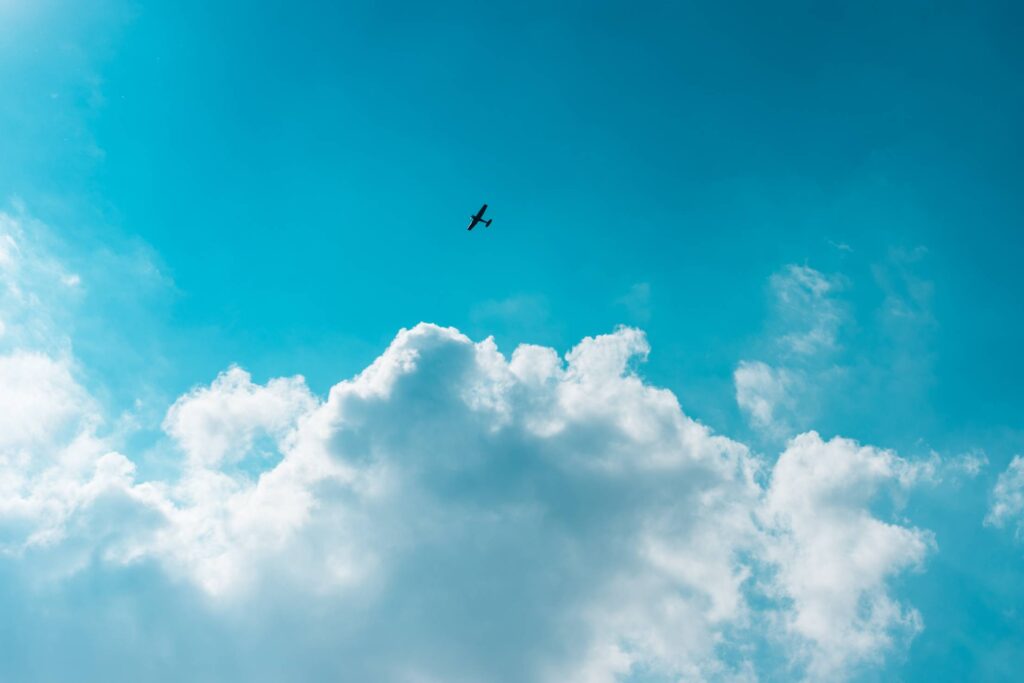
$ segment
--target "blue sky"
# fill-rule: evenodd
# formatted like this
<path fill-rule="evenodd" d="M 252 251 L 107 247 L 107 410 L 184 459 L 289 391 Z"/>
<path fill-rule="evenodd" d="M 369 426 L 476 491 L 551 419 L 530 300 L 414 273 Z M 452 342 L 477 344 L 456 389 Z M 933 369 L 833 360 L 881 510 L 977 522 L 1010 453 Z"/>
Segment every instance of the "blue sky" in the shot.
<path fill-rule="evenodd" d="M 837 7 L 808 3 L 370 3 L 0 2 L 0 404 L 0 456 L 7 507 L 0 506 L 4 582 L 0 676 L 20 680 L 110 679 L 275 680 L 1007 680 L 1024 652 L 1024 463 L 1023 400 L 1022 156 L 1019 9 L 1011 3 L 909 3 Z M 494 227 L 466 233 L 467 216 L 486 200 Z"/>

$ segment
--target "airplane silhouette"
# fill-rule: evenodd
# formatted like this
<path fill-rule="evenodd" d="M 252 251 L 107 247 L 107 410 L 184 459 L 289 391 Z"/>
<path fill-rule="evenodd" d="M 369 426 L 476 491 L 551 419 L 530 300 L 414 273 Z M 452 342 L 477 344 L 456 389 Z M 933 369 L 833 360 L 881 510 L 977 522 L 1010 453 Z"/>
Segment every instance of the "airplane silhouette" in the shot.
<path fill-rule="evenodd" d="M 486 227 L 490 226 L 493 219 L 483 219 L 483 216 L 487 208 L 486 202 L 475 215 L 471 216 L 471 222 L 468 227 L 468 230 L 472 230 L 478 223 L 483 223 Z"/>

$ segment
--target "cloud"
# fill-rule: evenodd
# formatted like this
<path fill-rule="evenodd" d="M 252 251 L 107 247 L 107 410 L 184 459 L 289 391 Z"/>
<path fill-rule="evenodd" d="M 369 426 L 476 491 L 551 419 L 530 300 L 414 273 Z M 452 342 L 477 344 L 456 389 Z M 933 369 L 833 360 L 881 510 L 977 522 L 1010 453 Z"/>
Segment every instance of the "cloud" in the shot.
<path fill-rule="evenodd" d="M 28 337 L 0 354 L 0 435 L 1 602 L 22 638 L 0 661 L 0 679 L 194 680 L 619 681 L 635 677 L 698 680 L 749 680 L 783 675 L 835 681 L 880 661 L 922 629 L 920 615 L 894 595 L 893 579 L 922 565 L 934 545 L 931 535 L 877 509 L 878 497 L 925 482 L 919 467 L 883 450 L 808 433 L 791 440 L 774 466 L 682 412 L 675 394 L 647 383 L 638 371 L 650 348 L 642 331 L 626 327 L 581 341 L 564 355 L 543 346 L 521 345 L 506 357 L 490 338 L 475 342 L 456 329 L 423 323 L 401 332 L 370 366 L 318 398 L 299 376 L 259 382 L 236 366 L 172 402 L 163 421 L 168 447 L 179 456 L 178 467 L 156 478 L 143 478 L 107 428 L 102 409 L 78 376 L 74 355 Z M 49 658 L 54 643 L 64 653 L 83 648 L 91 657 Z M 756 656 L 765 647 L 784 653 L 783 663 Z"/>
<path fill-rule="evenodd" d="M 66 352 L 69 346 L 68 331 L 70 326 L 69 309 L 81 280 L 79 276 L 70 272 L 50 253 L 48 232 L 43 225 L 27 216 L 22 209 L 14 214 L 0 211 L 0 331 L 0 350 L 27 347 L 53 353 Z"/>
<path fill-rule="evenodd" d="M 1016 533 L 1019 538 L 1024 532 L 1024 457 L 1015 456 L 1010 463 L 1005 471 L 1000 474 L 992 493 L 992 501 L 990 509 L 985 519 L 985 524 L 1000 528 L 1012 523 L 1016 523 Z"/>
<path fill-rule="evenodd" d="M 811 679 L 833 680 L 854 665 L 875 660 L 898 640 L 908 641 L 922 629 L 922 619 L 916 610 L 897 603 L 887 588 L 887 580 L 907 568 L 919 568 L 936 543 L 930 532 L 883 521 L 868 513 L 872 501 L 884 488 L 906 488 L 918 480 L 920 467 L 906 462 L 892 453 L 838 438 L 825 442 L 814 431 L 793 438 L 774 467 L 763 512 L 774 535 L 765 552 L 778 570 L 771 586 L 792 600 L 792 608 L 781 619 L 787 631 L 811 646 L 804 654 Z"/>
<path fill-rule="evenodd" d="M 0 553 L 20 557 L 27 549 L 52 546 L 66 538 L 71 517 L 88 515 L 96 502 L 129 479 L 133 464 L 115 451 L 99 433 L 104 421 L 101 408 L 76 377 L 76 364 L 62 324 L 67 320 L 64 267 L 47 252 L 41 226 L 30 220 L 0 212 L 0 318 L 4 323 L 0 349 Z M 60 572 L 75 567 L 81 558 L 68 555 Z"/>
<path fill-rule="evenodd" d="M 783 413 L 793 409 L 793 399 L 792 392 L 800 380 L 791 370 L 776 368 L 759 361 L 741 361 L 734 372 L 734 382 L 737 403 L 742 410 L 747 413 L 752 424 L 762 431 L 776 435 L 785 434 L 790 428 Z"/>
<path fill-rule="evenodd" d="M 506 360 L 489 339 L 476 344 L 454 329 L 423 325 L 400 333 L 385 352 L 357 378 L 337 384 L 321 404 L 295 378 L 258 385 L 236 367 L 172 406 L 164 423 L 188 463 L 179 481 L 135 483 L 127 460 L 91 465 L 97 474 L 77 480 L 79 488 L 117 489 L 126 514 L 147 518 L 105 555 L 107 565 L 125 567 L 150 559 L 215 600 L 245 605 L 267 591 L 319 595 L 343 613 L 359 604 L 368 631 L 346 635 L 355 643 L 393 627 L 410 640 L 352 664 L 361 676 L 398 681 L 409 671 L 439 680 L 615 680 L 640 671 L 715 679 L 742 675 L 753 663 L 726 664 L 725 650 L 768 636 L 765 619 L 780 619 L 793 636 L 795 662 L 808 661 L 808 673 L 841 676 L 844 665 L 880 655 L 892 646 L 892 632 L 919 628 L 919 619 L 887 594 L 887 579 L 922 560 L 929 543 L 923 532 L 876 520 L 866 508 L 873 491 L 898 479 L 904 465 L 895 455 L 807 435 L 794 441 L 775 466 L 767 491 L 756 482 L 760 464 L 741 443 L 716 435 L 683 414 L 672 393 L 647 385 L 629 367 L 648 350 L 644 336 L 632 328 L 584 340 L 561 361 L 552 349 L 522 345 Z M 763 615 L 751 607 L 752 579 L 762 566 L 771 568 L 766 594 L 792 604 Z M 253 445 L 262 433 L 280 459 L 267 459 Z M 63 536 L 92 523 L 65 514 Z"/>
<path fill-rule="evenodd" d="M 252 384 L 250 375 L 240 368 L 232 367 L 217 378 L 210 387 L 197 389 L 177 400 L 171 407 L 164 422 L 164 430 L 177 442 L 192 464 L 213 468 L 226 459 L 233 461 L 240 460 L 250 452 L 258 435 L 279 439 L 293 426 L 298 416 L 309 411 L 317 404 L 301 377 L 272 379 L 266 386 Z"/>
<path fill-rule="evenodd" d="M 842 288 L 842 281 L 834 277 L 828 277 L 810 266 L 789 265 L 782 272 L 771 275 L 770 284 L 781 320 L 792 329 L 779 337 L 779 344 L 787 351 L 796 355 L 810 355 L 835 349 L 839 329 L 844 319 L 844 312 L 835 299 L 834 294 Z"/>
<path fill-rule="evenodd" d="M 37 352 L 19 350 L 0 357 L 0 383 L 5 389 L 0 395 L 0 451 L 11 455 L 28 454 L 48 447 L 51 443 L 76 433 L 96 418 L 89 405 L 90 397 L 72 378 L 68 362 Z"/>
<path fill-rule="evenodd" d="M 771 363 L 760 360 L 740 360 L 733 375 L 737 404 L 746 415 L 751 426 L 769 438 L 776 439 L 793 435 L 796 429 L 805 428 L 813 417 L 817 394 L 821 387 L 833 380 L 839 371 L 827 361 L 838 349 L 838 333 L 846 318 L 845 310 L 834 295 L 843 288 L 843 279 L 837 276 L 828 276 L 810 267 L 791 264 L 769 278 L 775 312 L 774 326 L 767 352 L 772 359 Z"/>

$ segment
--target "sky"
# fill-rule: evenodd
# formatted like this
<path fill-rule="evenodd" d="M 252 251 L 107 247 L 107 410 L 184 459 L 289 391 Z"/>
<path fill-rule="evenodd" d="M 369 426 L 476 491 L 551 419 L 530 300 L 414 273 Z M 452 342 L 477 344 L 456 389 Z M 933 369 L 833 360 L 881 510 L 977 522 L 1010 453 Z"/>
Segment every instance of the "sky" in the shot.
<path fill-rule="evenodd" d="M 0 681 L 572 681 L 582 683 L 689 681 L 1004 681 L 1024 667 L 1024 282 L 1018 262 L 1024 251 L 1022 13 L 1015 3 L 618 2 L 402 3 L 0 0 Z M 466 232 L 469 216 L 485 201 L 494 224 Z"/>

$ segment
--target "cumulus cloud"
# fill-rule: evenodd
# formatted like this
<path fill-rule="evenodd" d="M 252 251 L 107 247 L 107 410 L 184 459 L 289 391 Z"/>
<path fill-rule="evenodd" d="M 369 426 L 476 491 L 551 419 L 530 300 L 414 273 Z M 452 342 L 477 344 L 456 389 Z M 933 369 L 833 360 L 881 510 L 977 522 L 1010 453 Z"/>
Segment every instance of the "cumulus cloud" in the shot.
<path fill-rule="evenodd" d="M 793 441 L 774 469 L 766 491 L 756 481 L 761 464 L 742 444 L 714 434 L 682 413 L 672 393 L 647 385 L 630 367 L 648 351 L 643 334 L 629 328 L 583 341 L 562 360 L 551 349 L 522 345 L 506 360 L 489 339 L 476 344 L 454 329 L 423 325 L 401 332 L 385 353 L 355 379 L 337 384 L 323 403 L 311 397 L 299 378 L 257 385 L 237 367 L 178 400 L 164 423 L 189 463 L 177 482 L 134 483 L 128 461 L 98 465 L 79 487 L 117 487 L 133 515 L 148 515 L 144 532 L 120 540 L 106 562 L 122 565 L 150 558 L 214 599 L 245 603 L 271 587 L 320 594 L 343 610 L 369 590 L 380 606 L 369 633 L 390 621 L 412 639 L 356 666 L 363 676 L 399 681 L 410 671 L 441 679 L 613 681 L 643 670 L 675 677 L 725 678 L 742 676 L 752 662 L 729 663 L 724 651 L 765 635 L 765 616 L 752 609 L 749 596 L 759 564 L 773 569 L 766 594 L 792 604 L 771 612 L 793 634 L 796 660 L 811 674 L 840 676 L 844 666 L 886 652 L 897 632 L 919 629 L 919 618 L 889 595 L 887 579 L 922 560 L 930 542 L 925 533 L 873 518 L 866 504 L 880 486 L 899 481 L 906 464 L 893 454 L 808 435 Z M 253 445 L 261 434 L 280 457 L 270 460 Z M 422 643 L 442 644 L 454 659 L 435 658 Z M 488 665 L 505 637 L 513 649 Z M 65 529 L 82 525 L 65 515 Z"/>
<path fill-rule="evenodd" d="M 164 429 L 180 446 L 192 464 L 214 468 L 226 459 L 233 461 L 240 460 L 253 449 L 255 438 L 263 434 L 277 441 L 287 433 L 299 415 L 308 412 L 317 404 L 301 377 L 272 379 L 266 386 L 252 384 L 250 375 L 240 368 L 232 367 L 217 378 L 210 387 L 197 389 L 177 400 L 171 407 L 164 422 Z"/>
<path fill-rule="evenodd" d="M 165 477 L 145 479 L 104 431 L 102 411 L 76 375 L 74 358 L 23 346 L 0 355 L 0 432 L 0 516 L 5 582 L 1 595 L 29 645 L 0 662 L 0 678 L 67 678 L 33 639 L 64 638 L 100 653 L 74 673 L 105 680 L 178 679 L 449 681 L 620 681 L 635 677 L 676 680 L 749 680 L 781 673 L 754 654 L 762 645 L 786 652 L 785 673 L 832 681 L 883 658 L 922 628 L 920 616 L 893 594 L 892 579 L 922 564 L 935 543 L 929 534 L 878 510 L 878 498 L 921 482 L 920 468 L 893 453 L 811 433 L 792 439 L 774 466 L 684 413 L 674 394 L 645 382 L 638 368 L 650 350 L 643 332 L 629 327 L 583 340 L 563 356 L 551 348 L 523 344 L 506 357 L 490 338 L 475 342 L 456 329 L 423 324 L 401 331 L 371 366 L 317 398 L 298 376 L 259 383 L 237 366 L 177 399 L 162 424 L 181 466 Z M 71 627 L 62 619 L 79 613 L 91 628 Z M 119 639 L 98 639 L 93 633 L 116 632 Z"/>
<path fill-rule="evenodd" d="M 75 366 L 68 341 L 58 326 L 62 314 L 57 300 L 67 272 L 24 231 L 22 219 L 0 211 L 0 320 L 4 321 L 4 333 L 0 340 L 0 552 L 17 556 L 30 547 L 50 545 L 65 537 L 68 519 L 77 512 L 87 511 L 133 468 L 130 461 L 113 451 L 97 433 L 103 421 L 99 406 L 75 378 Z"/>
<path fill-rule="evenodd" d="M 1009 524 L 1015 523 L 1017 536 L 1024 534 L 1024 457 L 1015 456 L 1007 467 L 1005 471 L 1000 474 L 992 493 L 992 501 L 990 509 L 985 519 L 985 524 L 1001 528 Z"/>
<path fill-rule="evenodd" d="M 885 488 L 908 487 L 918 480 L 920 467 L 898 458 L 895 454 L 838 438 L 826 442 L 812 431 L 794 438 L 780 457 L 772 473 L 764 511 L 773 538 L 765 550 L 778 570 L 771 585 L 792 600 L 792 608 L 781 617 L 786 629 L 810 646 L 805 653 L 812 679 L 833 680 L 853 665 L 874 660 L 891 648 L 895 640 L 911 639 L 923 626 L 917 610 L 899 604 L 887 589 L 887 579 L 907 568 L 919 568 L 935 542 L 930 532 L 883 521 L 869 514 L 871 501 Z"/>

